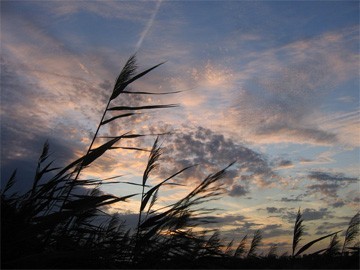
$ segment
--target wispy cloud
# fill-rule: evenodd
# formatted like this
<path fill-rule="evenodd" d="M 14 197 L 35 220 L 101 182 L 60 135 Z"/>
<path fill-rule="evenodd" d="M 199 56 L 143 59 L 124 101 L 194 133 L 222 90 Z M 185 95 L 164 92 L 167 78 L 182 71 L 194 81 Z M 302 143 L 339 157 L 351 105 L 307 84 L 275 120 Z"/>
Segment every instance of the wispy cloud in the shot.
<path fill-rule="evenodd" d="M 262 57 L 247 65 L 252 66 L 260 66 L 253 70 L 263 70 L 269 65 L 265 74 L 251 84 L 245 85 L 239 95 L 237 109 L 238 123 L 247 126 L 248 137 L 254 140 L 270 143 L 275 142 L 300 142 L 318 144 L 333 144 L 338 142 L 338 131 L 324 126 L 321 130 L 312 120 L 321 112 L 320 105 L 322 100 L 338 84 L 345 79 L 355 75 L 356 65 L 356 53 L 348 50 L 346 44 L 351 36 L 355 35 L 351 29 L 343 34 L 327 34 L 313 39 L 295 42 L 277 49 L 273 49 L 264 53 Z M 282 62 L 278 60 L 279 56 L 288 60 Z M 331 43 L 328 36 L 332 36 Z"/>

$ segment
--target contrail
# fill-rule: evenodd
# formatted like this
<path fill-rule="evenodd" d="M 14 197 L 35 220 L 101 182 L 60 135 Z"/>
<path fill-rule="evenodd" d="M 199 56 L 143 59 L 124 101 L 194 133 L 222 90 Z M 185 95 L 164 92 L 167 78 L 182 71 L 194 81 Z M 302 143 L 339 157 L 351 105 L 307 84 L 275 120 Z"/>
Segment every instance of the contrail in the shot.
<path fill-rule="evenodd" d="M 156 4 L 155 10 L 153 12 L 145 28 L 141 34 L 139 39 L 135 47 L 135 51 L 138 51 L 140 48 L 142 44 L 144 39 L 148 33 L 153 24 L 154 21 L 160 7 L 162 0 L 158 0 Z"/>

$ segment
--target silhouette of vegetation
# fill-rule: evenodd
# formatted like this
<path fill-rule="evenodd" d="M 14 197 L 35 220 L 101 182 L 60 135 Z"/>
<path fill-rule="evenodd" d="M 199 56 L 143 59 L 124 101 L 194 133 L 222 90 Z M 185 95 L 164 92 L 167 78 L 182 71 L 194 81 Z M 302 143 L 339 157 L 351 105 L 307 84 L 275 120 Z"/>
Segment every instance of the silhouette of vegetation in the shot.
<path fill-rule="evenodd" d="M 156 65 L 140 73 L 136 73 L 137 67 L 134 55 L 126 63 L 115 82 L 114 87 L 88 149 L 84 155 L 62 168 L 53 167 L 53 161 L 49 161 L 49 143 L 45 143 L 37 164 L 35 176 L 31 188 L 23 194 L 11 191 L 16 179 L 16 169 L 1 192 L 1 268 L 181 268 L 359 268 L 359 244 L 352 245 L 359 233 L 359 212 L 352 219 L 346 232 L 341 253 L 338 231 L 308 242 L 296 252 L 304 231 L 302 215 L 299 209 L 295 223 L 292 256 L 276 256 L 277 245 L 273 243 L 266 256 L 261 256 L 257 252 L 262 240 L 261 230 L 257 230 L 254 234 L 248 250 L 246 250 L 247 234 L 234 249 L 234 239 L 226 245 L 221 239 L 219 231 L 201 229 L 201 225 L 208 222 L 204 215 L 212 209 L 197 207 L 202 203 L 219 198 L 223 191 L 220 179 L 226 176 L 226 171 L 233 163 L 221 170 L 210 175 L 203 180 L 190 192 L 180 200 L 168 206 L 155 209 L 160 188 L 165 185 L 171 184 L 176 185 L 172 180 L 180 174 L 196 165 L 186 167 L 167 177 L 155 185 L 151 185 L 149 180 L 153 170 L 161 165 L 159 161 L 162 151 L 158 138 L 165 134 L 150 134 L 157 136 L 151 150 L 118 146 L 120 141 L 147 136 L 143 134 L 126 133 L 112 137 L 98 137 L 100 129 L 104 126 L 148 110 L 174 108 L 177 104 L 147 104 L 139 106 L 123 105 L 111 105 L 121 95 L 148 95 L 175 94 L 179 92 L 156 93 L 146 92 L 135 92 L 128 90 L 128 86 L 162 64 Z M 118 181 L 118 176 L 102 179 L 81 179 L 81 172 L 107 152 L 122 149 L 149 152 L 149 157 L 140 183 Z M 126 203 L 128 199 L 140 195 L 137 226 L 135 230 L 127 229 L 119 214 L 109 214 L 106 208 L 115 203 Z M 109 183 L 123 183 L 139 186 L 139 193 L 120 196 L 104 193 L 100 187 Z M 331 237 L 330 246 L 313 254 L 301 255 L 313 244 Z M 95 142 L 100 145 L 94 149 Z M 114 116 L 111 112 L 120 113 Z"/>

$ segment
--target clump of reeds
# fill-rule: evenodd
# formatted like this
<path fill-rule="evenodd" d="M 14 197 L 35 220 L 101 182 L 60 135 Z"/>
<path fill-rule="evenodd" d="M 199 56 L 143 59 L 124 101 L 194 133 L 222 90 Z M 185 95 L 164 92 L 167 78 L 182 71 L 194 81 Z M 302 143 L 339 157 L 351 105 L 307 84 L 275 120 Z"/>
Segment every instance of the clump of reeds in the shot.
<path fill-rule="evenodd" d="M 257 254 L 262 238 L 260 229 L 255 232 L 248 250 L 246 251 L 247 234 L 241 240 L 236 249 L 233 249 L 234 240 L 224 245 L 218 230 L 212 231 L 199 228 L 207 221 L 203 217 L 210 210 L 198 206 L 205 202 L 219 198 L 223 190 L 219 181 L 225 174 L 228 167 L 210 175 L 203 180 L 190 192 L 180 200 L 168 206 L 159 208 L 156 205 L 160 190 L 164 185 L 173 184 L 177 176 L 193 166 L 186 167 L 180 170 L 152 186 L 150 179 L 155 168 L 161 165 L 159 161 L 162 151 L 157 137 L 151 150 L 140 148 L 119 146 L 121 141 L 143 137 L 144 134 L 126 133 L 110 137 L 98 137 L 99 132 L 102 127 L 135 115 L 140 111 L 171 108 L 178 105 L 173 104 L 117 105 L 113 106 L 111 102 L 121 95 L 148 95 L 173 94 L 178 92 L 157 93 L 129 91 L 128 86 L 162 64 L 156 65 L 136 75 L 137 67 L 134 55 L 126 63 L 116 80 L 95 133 L 85 154 L 62 168 L 53 167 L 53 161 L 49 161 L 49 143 L 45 143 L 37 164 L 36 171 L 31 188 L 23 194 L 10 193 L 16 179 L 16 170 L 11 176 L 1 192 L 1 268 L 167 268 L 222 268 L 259 267 L 264 266 L 264 261 L 276 258 L 276 245 L 272 245 L 266 258 Z M 104 179 L 83 179 L 80 173 L 109 151 L 122 150 L 149 151 L 149 158 L 139 183 L 120 181 L 115 176 Z M 292 258 L 297 258 L 312 245 L 328 237 L 332 237 L 328 248 L 319 252 L 331 257 L 339 253 L 339 241 L 336 232 L 311 241 L 298 249 L 298 245 L 304 232 L 303 219 L 299 208 L 295 223 L 292 250 Z M 130 197 L 140 196 L 137 227 L 134 231 L 125 227 L 119 215 L 107 213 L 106 208 L 117 202 L 126 202 Z M 103 193 L 99 188 L 106 183 L 117 183 L 130 184 L 139 186 L 139 193 L 120 196 Z M 359 212 L 350 222 L 342 249 L 344 255 L 346 250 L 358 251 L 358 247 L 349 245 L 354 242 L 359 232 Z M 95 142 L 99 139 L 106 139 L 105 143 L 95 148 Z M 277 259 L 287 267 L 286 255 Z M 113 111 L 119 114 L 109 116 Z M 162 134 L 150 134 L 157 136 Z"/>
<path fill-rule="evenodd" d="M 111 137 L 100 137 L 108 140 L 98 147 L 94 148 L 100 129 L 104 126 L 147 110 L 170 108 L 177 106 L 176 104 L 131 106 L 110 106 L 119 95 L 157 95 L 161 93 L 127 91 L 128 86 L 162 64 L 154 66 L 138 74 L 135 57 L 133 55 L 126 63 L 115 82 L 114 87 L 87 151 L 83 156 L 62 168 L 52 167 L 53 161 L 48 161 L 49 143 L 45 143 L 39 160 L 31 189 L 23 195 L 16 194 L 8 194 L 16 179 L 16 170 L 1 193 L 2 223 L 2 265 L 7 268 L 36 267 L 43 268 L 112 267 L 121 264 L 126 267 L 139 265 L 153 258 L 168 260 L 173 257 L 183 257 L 191 253 L 201 256 L 216 245 L 202 233 L 196 233 L 191 229 L 199 224 L 201 211 L 192 207 L 220 195 L 222 190 L 215 184 L 224 174 L 226 169 L 210 175 L 185 197 L 176 203 L 165 208 L 153 210 L 160 187 L 190 167 L 185 168 L 170 176 L 153 187 L 148 188 L 148 178 L 153 169 L 157 166 L 161 151 L 157 138 L 150 153 L 141 183 L 129 183 L 142 186 L 137 230 L 135 234 L 124 230 L 123 222 L 115 215 L 110 215 L 103 211 L 105 207 L 118 202 L 123 202 L 138 194 L 130 194 L 119 197 L 101 192 L 98 188 L 105 183 L 120 183 L 113 177 L 106 179 L 81 179 L 81 171 L 90 166 L 108 151 L 127 147 L 117 146 L 120 141 L 137 138 L 145 135 L 127 133 Z M 118 112 L 119 114 L 108 118 L 107 112 Z M 89 190 L 87 194 L 79 193 L 78 190 Z M 140 148 L 132 148 L 132 150 L 145 150 Z"/>

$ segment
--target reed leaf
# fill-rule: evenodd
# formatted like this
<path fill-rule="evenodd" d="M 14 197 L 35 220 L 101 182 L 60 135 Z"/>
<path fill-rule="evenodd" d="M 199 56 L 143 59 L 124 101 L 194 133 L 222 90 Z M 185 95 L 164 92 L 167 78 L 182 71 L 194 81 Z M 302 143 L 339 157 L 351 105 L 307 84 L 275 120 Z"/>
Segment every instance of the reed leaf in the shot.
<path fill-rule="evenodd" d="M 149 92 L 133 91 L 128 91 L 125 90 L 121 92 L 123 93 L 130 94 L 147 95 L 164 95 L 175 94 L 183 92 L 184 91 L 180 91 L 166 92 L 157 93 L 155 92 Z"/>
<path fill-rule="evenodd" d="M 295 255 L 295 257 L 299 255 L 305 251 L 309 248 L 314 244 L 322 240 L 332 236 L 340 232 L 341 232 L 341 230 L 336 232 L 335 232 L 322 237 L 321 237 L 309 242 L 306 244 L 301 248 L 299 250 Z"/>
<path fill-rule="evenodd" d="M 111 149 L 118 149 L 131 150 L 138 151 L 147 152 L 151 152 L 151 150 L 142 148 L 134 147 L 111 147 Z"/>
<path fill-rule="evenodd" d="M 126 82 L 129 84 L 142 77 L 154 69 L 160 66 L 161 65 L 162 65 L 166 62 L 162 62 L 138 74 Z"/>
<path fill-rule="evenodd" d="M 102 125 L 104 125 L 113 121 L 119 118 L 123 118 L 135 115 L 137 113 L 125 113 L 127 114 L 122 114 L 111 118 L 107 120 L 102 121 L 101 124 Z"/>
<path fill-rule="evenodd" d="M 153 194 L 154 192 L 154 194 L 158 192 L 158 190 L 162 184 L 163 183 L 161 183 L 157 185 L 152 188 L 147 192 L 144 194 L 144 198 L 142 200 L 140 210 L 141 212 L 145 209 L 146 205 Z"/>
<path fill-rule="evenodd" d="M 157 105 L 139 106 L 119 106 L 111 107 L 106 110 L 111 111 L 115 111 L 132 110 L 145 110 L 158 109 L 169 108 L 178 107 L 178 105 L 176 104 L 168 104 L 166 105 Z"/>
<path fill-rule="evenodd" d="M 106 200 L 112 199 L 116 197 L 112 195 L 93 196 L 95 195 L 75 195 L 76 197 L 80 197 L 80 199 L 72 201 L 69 202 L 65 204 L 63 208 L 65 209 L 78 210 L 84 210 L 89 208 L 93 208 L 100 203 Z"/>
<path fill-rule="evenodd" d="M 143 229 L 154 226 L 154 225 L 158 224 L 157 222 L 166 216 L 174 210 L 172 209 L 170 209 L 162 213 L 152 216 L 151 217 L 146 219 L 145 221 L 141 223 L 140 228 Z"/>
<path fill-rule="evenodd" d="M 148 134 L 128 134 L 122 135 L 122 138 L 125 139 L 129 139 L 141 137 L 152 136 L 160 136 L 172 134 L 169 132 L 165 132 L 167 133 Z M 117 136 L 99 136 L 96 138 L 102 138 L 111 139 L 119 137 Z"/>
<path fill-rule="evenodd" d="M 3 195 L 14 185 L 16 177 L 17 170 L 15 169 L 7 182 L 4 189 L 1 192 L 2 196 Z"/>
<path fill-rule="evenodd" d="M 106 202 L 103 202 L 97 205 L 97 207 L 104 206 L 104 205 L 108 205 L 118 202 L 122 201 L 126 201 L 126 199 L 131 198 L 131 197 L 139 195 L 138 193 L 134 194 L 128 195 L 121 197 L 115 197 L 115 195 L 113 199 Z"/>
<path fill-rule="evenodd" d="M 90 164 L 102 155 L 108 150 L 112 147 L 112 145 L 119 141 L 122 137 L 123 136 L 118 136 L 120 137 L 115 138 L 92 150 L 85 156 L 84 157 L 82 164 L 82 167 L 90 165 Z"/>

